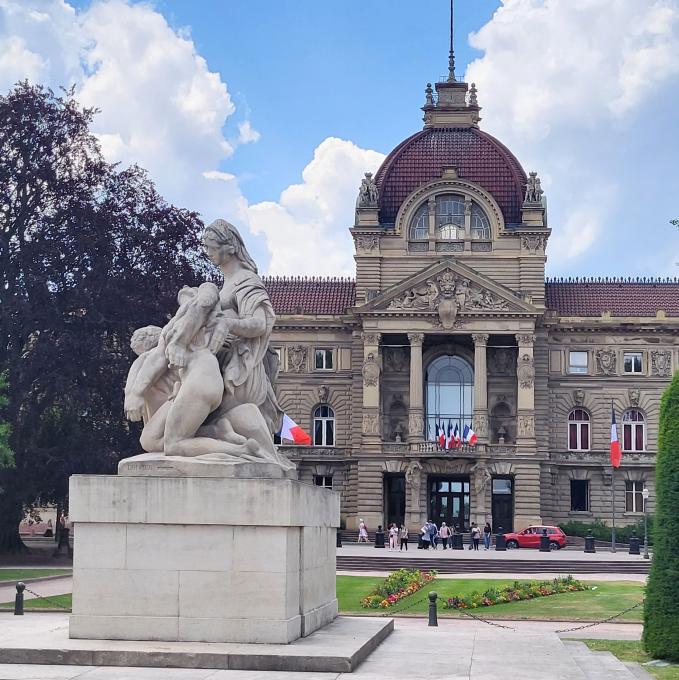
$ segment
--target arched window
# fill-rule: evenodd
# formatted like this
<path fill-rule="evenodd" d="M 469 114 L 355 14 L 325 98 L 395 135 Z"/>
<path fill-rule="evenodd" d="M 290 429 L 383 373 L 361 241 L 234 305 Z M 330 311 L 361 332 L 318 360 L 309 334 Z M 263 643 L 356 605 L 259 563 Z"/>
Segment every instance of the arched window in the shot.
<path fill-rule="evenodd" d="M 429 235 L 429 216 L 427 203 L 425 202 L 416 212 L 411 223 L 409 239 L 414 240 L 419 240 L 428 239 Z"/>
<path fill-rule="evenodd" d="M 453 194 L 437 196 L 436 201 L 436 238 L 440 240 L 459 240 L 464 239 L 465 209 L 464 196 Z"/>
<path fill-rule="evenodd" d="M 568 420 L 568 446 L 569 450 L 575 450 L 588 451 L 590 448 L 590 415 L 583 409 L 574 409 L 569 413 Z"/>
<path fill-rule="evenodd" d="M 623 413 L 622 419 L 623 427 L 623 451 L 627 451 L 632 452 L 645 450 L 645 423 L 643 414 L 638 409 L 629 409 Z"/>
<path fill-rule="evenodd" d="M 335 417 L 333 409 L 326 405 L 321 405 L 316 408 L 313 415 L 313 443 L 317 446 L 335 446 Z"/>
<path fill-rule="evenodd" d="M 436 437 L 436 424 L 443 424 L 446 429 L 450 423 L 453 429 L 456 424 L 461 437 L 465 425 L 471 425 L 473 413 L 473 390 L 474 376 L 472 367 L 465 359 L 456 355 L 444 355 L 433 360 L 429 365 L 426 372 L 426 438 L 433 441 Z"/>
<path fill-rule="evenodd" d="M 491 233 L 489 220 L 484 212 L 478 204 L 474 203 L 472 205 L 471 218 L 471 239 L 487 240 L 491 240 Z"/>

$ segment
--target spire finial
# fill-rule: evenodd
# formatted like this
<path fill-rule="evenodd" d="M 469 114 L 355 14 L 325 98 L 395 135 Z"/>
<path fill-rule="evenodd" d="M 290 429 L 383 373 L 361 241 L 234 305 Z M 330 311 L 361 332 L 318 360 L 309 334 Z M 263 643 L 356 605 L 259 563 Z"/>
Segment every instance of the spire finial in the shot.
<path fill-rule="evenodd" d="M 448 82 L 456 82 L 455 71 L 454 42 L 454 0 L 450 0 L 450 39 L 449 62 L 448 71 L 449 69 Z"/>

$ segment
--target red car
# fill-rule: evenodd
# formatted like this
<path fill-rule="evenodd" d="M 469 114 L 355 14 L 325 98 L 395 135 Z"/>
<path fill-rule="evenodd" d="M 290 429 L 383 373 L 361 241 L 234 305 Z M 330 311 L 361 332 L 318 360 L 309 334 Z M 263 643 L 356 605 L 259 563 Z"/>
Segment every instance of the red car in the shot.
<path fill-rule="evenodd" d="M 555 526 L 549 526 L 535 525 L 527 528 L 519 532 L 508 533 L 504 534 L 507 549 L 524 548 L 540 548 L 540 541 L 545 529 L 550 541 L 550 550 L 557 550 L 566 546 L 566 536 L 560 528 Z"/>

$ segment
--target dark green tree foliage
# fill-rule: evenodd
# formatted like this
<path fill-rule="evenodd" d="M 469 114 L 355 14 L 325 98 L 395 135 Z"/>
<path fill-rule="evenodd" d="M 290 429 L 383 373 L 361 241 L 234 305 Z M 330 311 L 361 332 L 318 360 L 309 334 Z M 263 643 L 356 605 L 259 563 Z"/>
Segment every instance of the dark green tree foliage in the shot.
<path fill-rule="evenodd" d="M 25 508 L 39 496 L 43 502 L 66 500 L 69 474 L 113 472 L 119 458 L 139 451 L 137 427 L 126 423 L 122 408 L 122 388 L 132 356 L 128 342 L 133 329 L 151 323 L 162 325 L 176 308 L 175 296 L 181 285 L 193 285 L 204 279 L 208 270 L 199 250 L 200 219 L 194 213 L 166 204 L 142 168 L 122 169 L 105 161 L 89 128 L 96 111 L 80 108 L 70 91 L 59 97 L 47 88 L 21 83 L 0 100 L 0 364 L 8 369 L 9 405 L 5 408 L 12 430 L 10 441 L 16 466 L 0 470 L 0 552 L 22 548 L 16 529 Z"/>
<path fill-rule="evenodd" d="M 679 506 L 679 373 L 678 371 L 661 399 L 657 460 L 656 465 L 656 501 L 653 560 L 646 590 L 643 642 L 646 649 L 654 658 L 661 658 L 679 662 L 679 514 L 677 510 Z"/>
<path fill-rule="evenodd" d="M 9 468 L 14 467 L 14 458 L 13 453 L 10 447 L 9 440 L 11 432 L 11 427 L 9 423 L 5 421 L 2 415 L 9 403 L 7 396 L 7 376 L 5 371 L 0 374 L 0 469 Z"/>

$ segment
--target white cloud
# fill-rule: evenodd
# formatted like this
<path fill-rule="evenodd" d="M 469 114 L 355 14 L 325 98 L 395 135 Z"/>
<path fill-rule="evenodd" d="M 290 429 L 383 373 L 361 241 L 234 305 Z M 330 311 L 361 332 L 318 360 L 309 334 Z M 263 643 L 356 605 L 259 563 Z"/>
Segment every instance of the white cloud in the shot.
<path fill-rule="evenodd" d="M 376 170 L 384 158 L 383 154 L 370 150 L 363 149 L 348 141 L 331 137 L 326 139 L 315 149 L 313 160 L 302 170 L 303 183 L 291 185 L 282 192 L 278 202 L 262 202 L 249 207 L 248 213 L 251 230 L 256 234 L 264 233 L 271 256 L 269 274 L 293 274 L 354 275 L 353 248 L 348 229 L 353 223 L 355 199 L 364 172 Z"/>
<path fill-rule="evenodd" d="M 253 143 L 258 141 L 261 137 L 260 133 L 252 127 L 250 121 L 247 120 L 238 124 L 239 135 L 238 140 L 241 144 Z"/>

